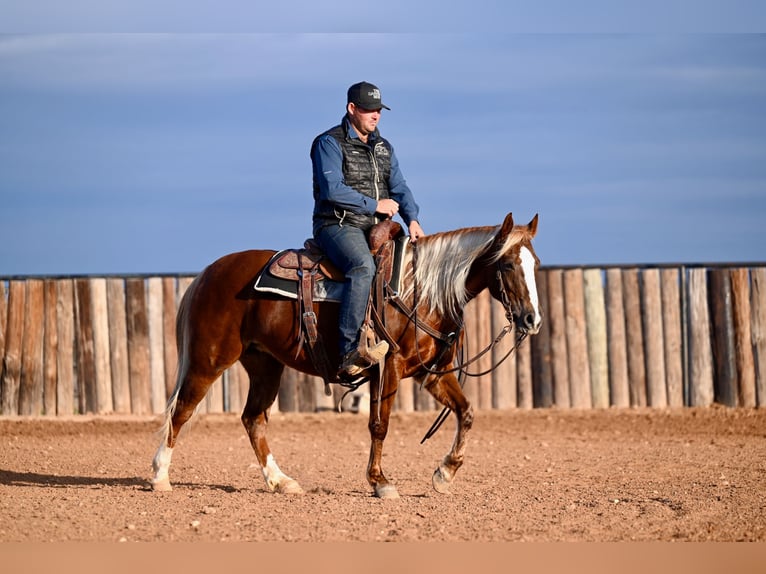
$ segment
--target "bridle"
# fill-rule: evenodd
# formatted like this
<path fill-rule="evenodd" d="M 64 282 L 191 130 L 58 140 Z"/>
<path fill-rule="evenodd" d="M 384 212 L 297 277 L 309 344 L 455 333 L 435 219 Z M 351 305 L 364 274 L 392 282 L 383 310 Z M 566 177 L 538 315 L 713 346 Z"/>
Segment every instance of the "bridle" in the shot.
<path fill-rule="evenodd" d="M 464 385 L 466 376 L 479 377 L 490 373 L 499 367 L 521 344 L 528 334 L 527 329 L 518 327 L 515 343 L 502 358 L 488 369 L 479 373 L 470 373 L 464 368 L 474 363 L 497 346 L 506 335 L 514 328 L 512 304 L 502 270 L 501 263 L 497 262 L 496 276 L 501 303 L 504 309 L 507 323 L 496 337 L 492 340 L 488 346 L 472 358 L 464 362 L 460 360 L 457 366 L 446 369 L 437 369 L 438 365 L 458 338 L 458 332 L 465 326 L 459 326 L 457 332 L 453 331 L 447 335 L 440 334 L 437 338 L 444 343 L 441 350 L 430 367 L 426 365 L 421 356 L 418 341 L 417 330 L 420 329 L 434 337 L 433 328 L 426 329 L 419 323 L 417 311 L 419 300 L 417 280 L 417 243 L 413 243 L 413 308 L 411 313 L 405 313 L 412 320 L 415 331 L 415 346 L 417 358 L 421 368 L 429 374 L 439 376 L 459 371 L 458 381 L 462 389 Z M 421 445 L 428 439 L 433 436 L 450 414 L 451 409 L 445 406 L 440 413 L 421 441 Z M 459 347 L 458 354 L 463 350 Z"/>
<path fill-rule="evenodd" d="M 463 376 L 480 377 L 490 373 L 500 366 L 519 346 L 527 336 L 527 329 L 517 327 L 517 335 L 515 343 L 499 361 L 488 369 L 479 373 L 468 373 L 464 368 L 474 363 L 497 346 L 507 334 L 514 330 L 513 317 L 513 310 L 500 262 L 498 260 L 495 276 L 498 283 L 498 290 L 507 322 L 498 335 L 481 351 L 475 356 L 451 368 L 441 370 L 436 368 L 439 363 L 458 337 L 459 332 L 464 326 L 458 326 L 458 330 L 445 335 L 419 322 L 417 311 L 419 300 L 417 277 L 417 262 L 418 256 L 417 243 L 413 243 L 413 309 L 405 314 L 412 320 L 416 332 L 415 343 L 416 355 L 421 368 L 429 374 L 439 376 L 459 371 Z M 441 351 L 430 367 L 426 365 L 421 356 L 418 341 L 417 332 L 418 328 L 444 343 Z"/>

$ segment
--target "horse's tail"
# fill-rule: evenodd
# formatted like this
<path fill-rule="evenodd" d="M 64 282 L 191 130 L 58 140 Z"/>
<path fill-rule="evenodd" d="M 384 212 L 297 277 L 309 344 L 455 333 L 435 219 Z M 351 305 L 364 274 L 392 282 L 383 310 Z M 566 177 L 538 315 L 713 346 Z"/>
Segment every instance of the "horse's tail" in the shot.
<path fill-rule="evenodd" d="M 176 408 L 178 397 L 186 379 L 189 366 L 189 353 L 187 321 L 192 298 L 199 280 L 195 278 L 185 292 L 179 305 L 176 321 L 176 340 L 178 359 L 176 374 L 176 383 L 174 389 L 168 399 L 165 410 L 164 422 L 157 434 L 164 443 L 169 444 L 173 416 Z"/>

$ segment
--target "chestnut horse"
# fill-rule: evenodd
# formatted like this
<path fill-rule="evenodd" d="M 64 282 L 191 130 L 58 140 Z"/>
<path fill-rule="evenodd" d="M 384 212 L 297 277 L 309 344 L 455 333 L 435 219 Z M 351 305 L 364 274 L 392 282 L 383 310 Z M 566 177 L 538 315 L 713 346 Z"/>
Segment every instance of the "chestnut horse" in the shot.
<path fill-rule="evenodd" d="M 542 321 L 536 290 L 535 272 L 540 263 L 530 243 L 537 230 L 537 214 L 528 225 L 515 225 L 509 212 L 502 225 L 461 229 L 427 236 L 406 247 L 404 287 L 400 296 L 409 314 L 390 304 L 385 308 L 385 326 L 397 344 L 386 358 L 381 377 L 370 376 L 370 419 L 371 448 L 366 477 L 375 495 L 381 498 L 398 498 L 396 487 L 386 479 L 381 466 L 382 449 L 400 379 L 410 376 L 422 382 L 434 398 L 454 413 L 457 423 L 453 444 L 431 479 L 435 490 L 445 493 L 463 461 L 467 432 L 472 426 L 473 412 L 451 367 L 456 354 L 456 344 L 442 341 L 437 335 L 460 331 L 465 304 L 485 289 L 506 306 L 506 314 L 518 333 L 537 333 Z M 318 374 L 305 348 L 298 345 L 298 301 L 257 292 L 253 288 L 255 278 L 276 252 L 269 250 L 253 250 L 226 255 L 208 266 L 192 283 L 182 299 L 177 316 L 177 339 L 179 362 L 176 386 L 168 401 L 160 446 L 153 460 L 153 489 L 171 490 L 168 470 L 180 428 L 186 423 L 214 381 L 238 359 L 249 375 L 250 389 L 241 418 L 270 491 L 286 493 L 302 493 L 299 483 L 281 471 L 266 441 L 268 410 L 276 398 L 285 365 L 309 374 Z M 337 303 L 321 302 L 314 304 L 320 335 L 329 350 L 337 348 Z"/>

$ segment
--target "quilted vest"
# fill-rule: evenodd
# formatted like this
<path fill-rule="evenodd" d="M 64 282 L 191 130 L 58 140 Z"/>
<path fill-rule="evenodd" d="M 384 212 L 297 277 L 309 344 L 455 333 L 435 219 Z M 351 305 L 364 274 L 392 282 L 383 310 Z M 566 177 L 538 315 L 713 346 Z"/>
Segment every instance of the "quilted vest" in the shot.
<path fill-rule="evenodd" d="M 365 144 L 359 140 L 348 136 L 345 121 L 317 137 L 314 142 L 324 135 L 330 135 L 339 143 L 343 158 L 342 166 L 345 183 L 359 192 L 377 200 L 389 198 L 389 185 L 391 166 L 391 147 L 388 141 L 381 137 L 376 129 L 373 146 Z M 354 213 L 339 208 L 325 201 L 315 212 L 314 218 L 351 225 L 367 230 L 380 220 L 378 216 Z M 314 181 L 314 200 L 319 201 L 319 183 Z"/>

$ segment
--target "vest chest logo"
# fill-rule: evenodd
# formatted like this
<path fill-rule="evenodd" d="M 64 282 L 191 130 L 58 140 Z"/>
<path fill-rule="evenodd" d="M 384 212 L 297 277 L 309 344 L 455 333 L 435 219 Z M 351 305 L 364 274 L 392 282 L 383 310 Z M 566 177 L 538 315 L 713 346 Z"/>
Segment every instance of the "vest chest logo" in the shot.
<path fill-rule="evenodd" d="M 390 155 L 388 148 L 381 142 L 375 145 L 375 154 L 379 156 L 386 156 L 386 157 Z"/>

